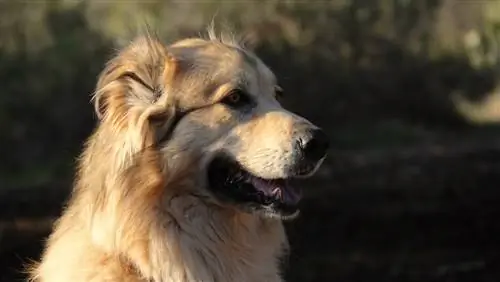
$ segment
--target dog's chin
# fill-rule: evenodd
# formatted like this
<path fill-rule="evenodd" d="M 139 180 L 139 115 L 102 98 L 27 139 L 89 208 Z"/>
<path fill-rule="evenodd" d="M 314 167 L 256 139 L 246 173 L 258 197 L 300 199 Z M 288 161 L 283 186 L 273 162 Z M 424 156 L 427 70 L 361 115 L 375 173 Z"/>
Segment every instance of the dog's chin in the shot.
<path fill-rule="evenodd" d="M 259 177 L 247 171 L 237 162 L 226 156 L 217 156 L 209 163 L 207 171 L 208 175 L 208 185 L 210 190 L 217 199 L 220 202 L 234 206 L 245 212 L 252 213 L 267 218 L 285 220 L 290 220 L 296 217 L 299 213 L 299 203 L 301 199 L 301 191 L 290 185 L 290 178 L 282 179 L 267 179 Z"/>

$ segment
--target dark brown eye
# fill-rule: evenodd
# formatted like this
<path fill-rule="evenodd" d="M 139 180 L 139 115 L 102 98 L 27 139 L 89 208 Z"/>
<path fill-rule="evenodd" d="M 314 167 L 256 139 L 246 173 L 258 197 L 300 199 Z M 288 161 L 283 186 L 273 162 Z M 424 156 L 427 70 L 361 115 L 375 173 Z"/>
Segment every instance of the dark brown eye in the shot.
<path fill-rule="evenodd" d="M 236 104 L 240 101 L 241 97 L 241 93 L 239 91 L 235 91 L 231 93 L 230 93 L 226 99 L 228 100 L 226 101 L 232 104 Z"/>
<path fill-rule="evenodd" d="M 247 105 L 250 101 L 250 99 L 246 93 L 239 89 L 232 90 L 221 102 L 229 106 L 237 108 L 240 107 Z"/>

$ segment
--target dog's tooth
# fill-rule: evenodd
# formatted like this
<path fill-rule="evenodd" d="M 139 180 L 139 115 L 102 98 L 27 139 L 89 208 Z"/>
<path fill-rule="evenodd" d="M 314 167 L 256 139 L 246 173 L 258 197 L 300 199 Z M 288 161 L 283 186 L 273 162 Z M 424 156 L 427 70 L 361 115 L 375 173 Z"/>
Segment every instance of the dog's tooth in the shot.
<path fill-rule="evenodd" d="M 277 187 L 273 189 L 272 194 L 274 196 L 276 196 L 281 199 L 282 195 L 281 190 L 279 187 Z"/>

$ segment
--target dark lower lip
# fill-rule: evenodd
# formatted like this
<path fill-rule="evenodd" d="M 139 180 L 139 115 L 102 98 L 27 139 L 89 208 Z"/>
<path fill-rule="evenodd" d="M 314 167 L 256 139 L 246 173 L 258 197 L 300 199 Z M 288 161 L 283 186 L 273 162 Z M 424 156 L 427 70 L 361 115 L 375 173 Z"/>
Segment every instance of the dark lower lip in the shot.
<path fill-rule="evenodd" d="M 311 164 L 302 164 L 301 166 L 297 166 L 293 171 L 293 178 L 305 178 L 310 176 L 314 171 L 316 167 L 316 164 Z"/>

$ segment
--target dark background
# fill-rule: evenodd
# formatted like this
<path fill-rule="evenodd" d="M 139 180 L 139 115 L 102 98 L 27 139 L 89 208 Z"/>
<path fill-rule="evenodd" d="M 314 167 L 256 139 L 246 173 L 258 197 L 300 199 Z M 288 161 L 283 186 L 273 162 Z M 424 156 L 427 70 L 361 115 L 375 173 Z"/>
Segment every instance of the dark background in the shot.
<path fill-rule="evenodd" d="M 306 198 L 299 219 L 287 225 L 293 252 L 285 264 L 287 281 L 419 281 L 500 281 L 500 126 L 500 93 L 498 89 L 500 18 L 500 1 L 420 0 L 388 0 L 370 1 L 340 0 L 282 1 L 114 1 L 28 0 L 0 2 L 0 282 L 22 280 L 22 264 L 38 257 L 44 240 L 69 193 L 76 159 L 83 143 L 96 123 L 89 100 L 99 72 L 115 50 L 129 41 L 137 29 L 147 23 L 167 42 L 202 31 L 213 19 L 249 36 L 256 44 L 258 53 L 276 73 L 287 95 L 285 105 L 321 126 L 328 132 L 333 144 L 327 161 L 315 178 L 304 182 Z"/>

